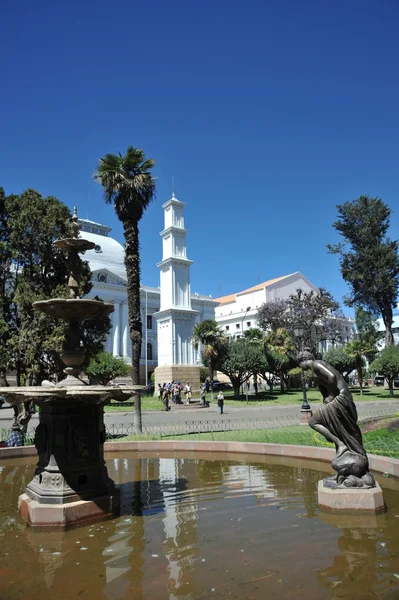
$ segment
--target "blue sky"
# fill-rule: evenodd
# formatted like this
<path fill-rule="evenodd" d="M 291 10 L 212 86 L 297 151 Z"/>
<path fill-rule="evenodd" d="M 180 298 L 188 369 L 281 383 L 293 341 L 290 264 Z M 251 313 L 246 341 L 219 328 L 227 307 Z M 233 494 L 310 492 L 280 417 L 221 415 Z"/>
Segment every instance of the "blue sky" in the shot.
<path fill-rule="evenodd" d="M 325 246 L 338 240 L 332 226 L 336 216 L 336 205 L 364 194 L 381 196 L 393 209 L 390 236 L 399 238 L 399 189 L 398 166 L 399 122 L 399 46 L 397 36 L 399 5 L 395 0 L 376 1 L 362 0 L 323 2 L 319 0 L 229 1 L 154 0 L 150 4 L 130 1 L 36 2 L 4 0 L 0 27 L 1 73 L 0 116 L 0 184 L 11 194 L 31 187 L 59 198 L 71 207 L 77 203 L 80 216 L 111 225 L 115 238 L 123 242 L 122 229 L 111 207 L 104 204 L 100 187 L 90 179 L 99 157 L 108 152 L 124 152 L 129 144 L 142 148 L 156 161 L 157 197 L 141 221 L 142 283 L 159 286 L 159 274 L 155 264 L 161 257 L 162 204 L 171 195 L 173 175 L 177 198 L 187 203 L 188 256 L 195 261 L 191 271 L 192 291 L 216 296 L 241 290 L 268 279 L 300 270 L 316 285 L 327 287 L 340 301 L 347 290 L 340 274 L 337 258 L 328 255 Z"/>

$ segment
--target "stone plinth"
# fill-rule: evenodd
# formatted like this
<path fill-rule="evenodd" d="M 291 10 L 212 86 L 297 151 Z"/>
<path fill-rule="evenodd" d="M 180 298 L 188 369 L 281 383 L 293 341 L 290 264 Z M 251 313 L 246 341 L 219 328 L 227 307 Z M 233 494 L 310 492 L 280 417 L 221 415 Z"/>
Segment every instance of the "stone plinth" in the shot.
<path fill-rule="evenodd" d="M 341 488 L 333 489 L 325 486 L 324 481 L 320 480 L 318 486 L 318 503 L 320 508 L 329 510 L 346 512 L 375 513 L 383 511 L 385 507 L 382 490 L 377 482 L 375 488 Z"/>
<path fill-rule="evenodd" d="M 115 490 L 114 494 L 97 498 L 90 500 L 82 500 L 60 504 L 42 504 L 30 498 L 27 494 L 23 494 L 19 497 L 18 506 L 21 516 L 28 524 L 34 527 L 49 527 L 64 528 L 71 527 L 94 521 L 99 521 L 108 517 L 112 517 L 118 514 L 120 505 L 119 495 L 119 491 Z"/>
<path fill-rule="evenodd" d="M 166 365 L 162 366 L 158 366 L 155 370 L 155 393 L 157 390 L 158 383 L 162 384 L 174 381 L 180 381 L 184 387 L 187 381 L 189 381 L 192 389 L 192 396 L 199 396 L 200 392 L 200 367 L 193 365 Z"/>

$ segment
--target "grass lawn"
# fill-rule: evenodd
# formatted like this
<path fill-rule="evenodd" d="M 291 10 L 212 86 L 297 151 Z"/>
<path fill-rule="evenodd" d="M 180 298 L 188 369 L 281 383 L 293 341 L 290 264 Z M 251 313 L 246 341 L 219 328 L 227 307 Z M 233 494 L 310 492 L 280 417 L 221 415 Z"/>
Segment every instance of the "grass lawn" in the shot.
<path fill-rule="evenodd" d="M 150 436 L 130 436 L 122 438 L 118 441 L 129 441 L 167 439 L 196 441 L 230 441 L 272 443 L 333 447 L 333 445 L 326 442 L 323 436 L 318 434 L 308 427 L 299 426 L 272 429 L 246 430 L 202 433 L 163 437 L 154 435 Z M 369 453 L 389 456 L 395 458 L 399 458 L 399 417 L 376 419 L 372 425 L 373 429 L 366 425 L 362 425 L 364 446 Z M 392 428 L 394 424 L 398 428 Z"/>
<path fill-rule="evenodd" d="M 248 396 L 248 407 L 254 407 L 280 405 L 298 405 L 302 400 L 302 390 L 293 390 L 282 392 L 278 389 L 273 391 L 273 393 L 261 391 L 256 398 L 253 394 Z M 399 400 L 399 389 L 392 399 L 389 395 L 389 390 L 386 390 L 381 387 L 373 387 L 367 388 L 363 391 L 363 395 L 360 395 L 359 388 L 351 388 L 353 396 L 355 402 L 362 402 L 393 399 Z M 162 405 L 160 401 L 157 397 L 149 396 L 142 396 L 142 411 L 151 411 L 162 410 Z M 237 401 L 233 398 L 233 391 L 224 392 L 225 401 L 225 405 L 236 407 L 246 407 L 246 400 L 245 396 L 241 396 Z M 135 407 L 124 404 L 124 406 L 113 406 L 112 404 L 105 407 L 106 412 L 120 411 L 125 412 L 133 411 Z M 321 398 L 320 391 L 312 388 L 308 390 L 308 398 L 310 403 L 321 403 Z M 214 395 L 214 402 L 216 402 L 216 392 Z M 207 397 L 210 401 L 210 392 Z"/>

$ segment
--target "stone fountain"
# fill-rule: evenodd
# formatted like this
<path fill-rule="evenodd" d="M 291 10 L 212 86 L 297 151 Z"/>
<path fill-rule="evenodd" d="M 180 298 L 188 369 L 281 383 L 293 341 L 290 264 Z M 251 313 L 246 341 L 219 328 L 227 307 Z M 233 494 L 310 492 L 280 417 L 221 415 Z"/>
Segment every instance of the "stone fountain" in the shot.
<path fill-rule="evenodd" d="M 88 385 L 78 377 L 85 358 L 85 351 L 82 345 L 81 322 L 85 318 L 100 319 L 114 311 L 114 305 L 91 299 L 83 299 L 78 296 L 82 265 L 79 254 L 94 247 L 94 243 L 77 237 L 79 232 L 78 218 L 75 208 L 72 220 L 76 238 L 57 240 L 55 246 L 66 251 L 68 256 L 70 299 L 57 298 L 33 303 L 35 309 L 67 322 L 68 327 L 62 356 L 66 377 L 54 387 L 15 387 L 1 388 L 0 392 L 10 404 L 17 405 L 33 402 L 39 406 L 39 423 L 34 437 L 39 458 L 33 479 L 19 499 L 20 515 L 33 527 L 53 526 L 65 528 L 92 520 L 99 520 L 116 514 L 119 509 L 119 493 L 107 472 L 104 459 L 105 428 L 103 414 L 105 405 L 112 399 L 125 400 L 141 391 L 141 386 L 118 388 Z"/>

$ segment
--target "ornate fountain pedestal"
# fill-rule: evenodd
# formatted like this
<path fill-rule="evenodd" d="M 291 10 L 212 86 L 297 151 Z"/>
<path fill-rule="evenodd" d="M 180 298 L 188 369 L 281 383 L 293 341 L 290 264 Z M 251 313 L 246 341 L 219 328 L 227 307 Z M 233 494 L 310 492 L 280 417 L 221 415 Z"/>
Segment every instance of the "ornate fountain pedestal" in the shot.
<path fill-rule="evenodd" d="M 27 485 L 26 492 L 19 497 L 19 508 L 21 516 L 33 527 L 68 527 L 94 520 L 100 520 L 117 514 L 119 510 L 119 492 L 108 475 L 104 459 L 105 429 L 103 415 L 103 407 L 111 398 L 126 400 L 140 391 L 141 387 L 119 389 L 102 386 L 77 386 L 69 388 L 7 388 L 6 394 L 9 402 L 21 402 L 21 394 L 24 401 L 32 400 L 40 406 L 39 424 L 36 430 L 35 443 L 39 457 L 33 480 Z"/>
<path fill-rule="evenodd" d="M 119 492 L 108 475 L 104 460 L 105 431 L 102 407 L 112 399 L 125 400 L 141 392 L 142 386 L 115 388 L 103 386 L 87 386 L 79 377 L 86 356 L 81 323 L 86 319 L 99 320 L 105 318 L 114 311 L 113 305 L 96 300 L 79 297 L 82 267 L 79 254 L 94 247 L 94 243 L 78 237 L 79 229 L 76 208 L 72 218 L 72 227 L 76 237 L 56 240 L 54 246 L 68 253 L 68 285 L 70 298 L 56 298 L 34 302 L 33 308 L 67 324 L 63 351 L 61 358 L 65 366 L 66 378 L 53 387 L 1 388 L 0 393 L 13 405 L 33 402 L 40 406 L 39 423 L 35 435 L 35 445 L 38 451 L 39 458 L 33 479 L 19 499 L 19 509 L 22 517 L 33 527 L 67 527 L 113 515 L 119 511 Z"/>

